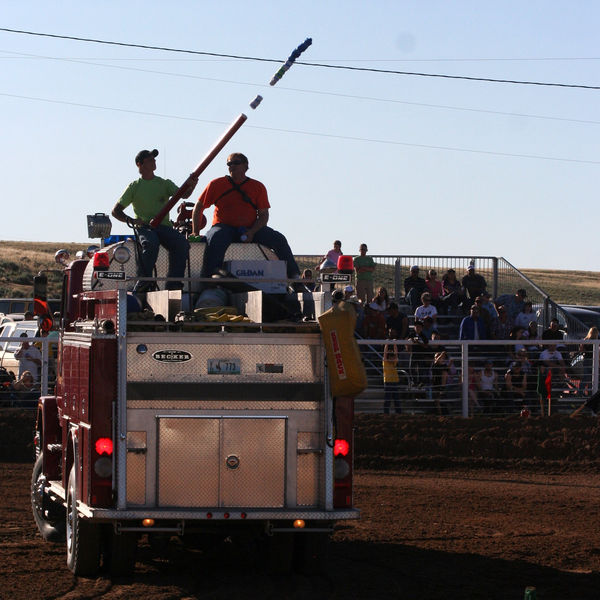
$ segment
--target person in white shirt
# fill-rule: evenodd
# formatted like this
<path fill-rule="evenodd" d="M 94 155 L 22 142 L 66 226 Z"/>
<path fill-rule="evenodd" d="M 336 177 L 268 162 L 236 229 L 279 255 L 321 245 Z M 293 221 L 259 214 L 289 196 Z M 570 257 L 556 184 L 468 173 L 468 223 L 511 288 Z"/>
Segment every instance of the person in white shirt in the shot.
<path fill-rule="evenodd" d="M 32 374 L 35 382 L 39 382 L 39 376 L 42 359 L 41 351 L 36 347 L 32 345 L 25 339 L 21 344 L 20 348 L 15 352 L 14 356 L 19 362 L 19 373 L 18 378 L 20 379 L 27 370 Z M 26 333 L 22 333 L 20 337 L 24 339 L 28 337 Z"/>
<path fill-rule="evenodd" d="M 423 304 L 415 309 L 415 318 L 422 321 L 427 317 L 431 317 L 434 323 L 436 322 L 438 313 L 436 307 L 432 304 L 432 300 L 431 296 L 429 292 L 425 292 L 421 295 L 421 299 Z"/>

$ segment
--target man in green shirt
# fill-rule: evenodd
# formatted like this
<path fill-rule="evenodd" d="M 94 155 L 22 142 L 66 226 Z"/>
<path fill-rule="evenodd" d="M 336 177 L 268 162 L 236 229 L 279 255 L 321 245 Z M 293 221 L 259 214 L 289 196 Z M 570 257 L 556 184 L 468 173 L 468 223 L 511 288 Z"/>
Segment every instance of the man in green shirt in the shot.
<path fill-rule="evenodd" d="M 149 225 L 150 221 L 178 189 L 177 185 L 169 179 L 163 179 L 155 175 L 157 150 L 141 150 L 134 159 L 141 177 L 130 183 L 112 210 L 112 216 L 119 221 L 132 223 L 137 229 L 138 242 L 141 248 L 138 276 L 151 278 L 161 244 L 169 251 L 169 265 L 167 277 L 184 277 L 189 245 L 186 238 L 172 227 L 168 214 L 158 226 L 154 228 Z M 188 198 L 192 193 L 197 182 L 197 177 L 183 194 L 182 198 Z M 180 281 L 168 281 L 166 289 L 179 289 L 183 286 Z M 133 206 L 135 218 L 128 217 L 123 210 L 129 205 Z M 136 291 L 148 290 L 148 282 L 137 282 Z"/>
<path fill-rule="evenodd" d="M 356 293 L 359 300 L 365 304 L 369 303 L 374 298 L 373 283 L 373 276 L 376 266 L 374 261 L 371 257 L 366 255 L 368 250 L 367 245 L 364 243 L 360 245 L 360 255 L 354 258 L 354 266 L 356 273 Z"/>

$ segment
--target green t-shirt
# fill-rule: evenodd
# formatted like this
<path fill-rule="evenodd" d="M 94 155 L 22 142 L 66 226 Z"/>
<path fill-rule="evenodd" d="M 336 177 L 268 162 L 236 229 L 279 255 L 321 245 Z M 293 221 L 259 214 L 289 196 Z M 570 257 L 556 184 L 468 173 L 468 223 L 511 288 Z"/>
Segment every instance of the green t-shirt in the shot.
<path fill-rule="evenodd" d="M 151 179 L 139 179 L 130 183 L 119 200 L 119 204 L 124 208 L 132 204 L 136 217 L 142 219 L 147 223 L 158 214 L 170 197 L 177 191 L 178 187 L 175 183 L 170 180 L 155 176 Z M 161 225 L 171 226 L 168 213 L 162 220 Z"/>
<path fill-rule="evenodd" d="M 355 270 L 359 267 L 376 267 L 374 260 L 370 256 L 366 256 L 359 255 L 353 259 Z M 356 281 L 372 281 L 374 276 L 374 271 L 367 271 L 359 273 L 357 269 L 356 276 Z"/>

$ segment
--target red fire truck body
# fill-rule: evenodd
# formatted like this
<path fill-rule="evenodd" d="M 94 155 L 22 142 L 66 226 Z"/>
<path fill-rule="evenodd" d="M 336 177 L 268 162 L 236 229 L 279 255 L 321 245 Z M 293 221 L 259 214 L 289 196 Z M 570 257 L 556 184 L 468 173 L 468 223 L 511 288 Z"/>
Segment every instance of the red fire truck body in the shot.
<path fill-rule="evenodd" d="M 130 280 L 126 277 L 102 286 L 89 285 L 98 277 L 92 261 L 76 260 L 65 267 L 54 394 L 39 399 L 36 433 L 36 462 L 32 478 L 32 509 L 39 530 L 46 540 L 66 540 L 68 566 L 75 574 L 92 574 L 102 568 L 114 574 L 130 571 L 135 563 L 135 550 L 139 536 L 147 533 L 150 540 L 181 536 L 186 541 L 239 536 L 255 540 L 267 560 L 286 568 L 294 561 L 319 564 L 328 538 L 337 520 L 357 518 L 360 513 L 352 505 L 353 441 L 352 431 L 353 399 L 330 397 L 324 347 L 316 323 L 292 325 L 249 323 L 177 323 L 170 317 L 181 308 L 181 292 L 154 292 L 154 299 L 170 306 L 166 321 L 140 321 L 131 311 Z"/>

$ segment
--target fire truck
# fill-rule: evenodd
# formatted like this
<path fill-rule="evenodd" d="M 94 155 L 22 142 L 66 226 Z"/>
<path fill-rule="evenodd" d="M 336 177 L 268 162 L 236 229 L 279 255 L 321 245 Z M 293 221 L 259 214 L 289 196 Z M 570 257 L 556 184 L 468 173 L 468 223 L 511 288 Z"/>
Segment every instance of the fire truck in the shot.
<path fill-rule="evenodd" d="M 250 543 L 267 566 L 278 570 L 322 568 L 328 541 L 336 521 L 360 517 L 353 505 L 353 395 L 332 395 L 331 376 L 347 377 L 355 367 L 343 363 L 339 332 L 333 332 L 335 358 L 330 358 L 318 321 L 274 321 L 266 316 L 273 298 L 283 297 L 268 290 L 274 283 L 271 268 L 279 262 L 269 249 L 253 244 L 231 244 L 225 259 L 230 273 L 236 268 L 255 277 L 248 285 L 226 279 L 218 287 L 232 307 L 192 309 L 194 278 L 199 277 L 205 243 L 190 243 L 190 268 L 182 290 L 149 290 L 143 312 L 131 292 L 136 279 L 134 240 L 128 239 L 100 248 L 92 257 L 64 261 L 56 369 L 57 377 L 53 391 L 38 400 L 35 438 L 36 458 L 32 476 L 31 497 L 34 519 L 44 540 L 66 543 L 67 565 L 75 575 L 92 575 L 101 570 L 115 575 L 133 571 L 138 538 L 146 536 L 151 545 L 177 536 L 193 544 L 228 538 Z M 37 311 L 44 320 L 47 280 L 42 273 L 33 284 Z M 329 292 L 310 293 L 320 320 L 327 314 Z M 167 261 L 166 251 L 160 250 L 155 281 L 163 287 Z"/>

